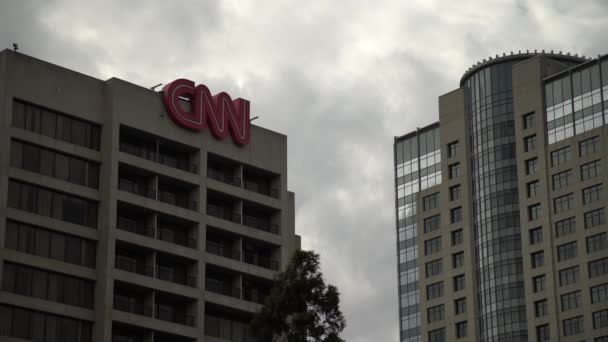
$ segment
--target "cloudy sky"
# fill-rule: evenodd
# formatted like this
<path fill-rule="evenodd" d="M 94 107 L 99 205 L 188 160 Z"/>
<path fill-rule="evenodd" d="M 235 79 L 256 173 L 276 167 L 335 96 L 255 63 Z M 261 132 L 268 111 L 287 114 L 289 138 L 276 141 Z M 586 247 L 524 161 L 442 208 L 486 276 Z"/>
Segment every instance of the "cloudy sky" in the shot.
<path fill-rule="evenodd" d="M 293 1 L 280 0 L 168 1 L 102 1 L 103 6 L 80 0 L 0 1 L 0 49 L 8 48 L 16 40 L 24 53 L 100 78 L 118 77 L 146 87 L 183 77 L 208 85 L 212 92 L 224 91 L 251 100 L 252 115 L 261 116 L 255 123 L 289 136 L 289 188 L 296 193 L 296 230 L 303 238 L 303 246 L 321 253 L 324 272 L 329 281 L 336 284 L 342 293 L 342 308 L 349 323 L 343 335 L 348 342 L 398 341 L 397 291 L 392 158 L 392 138 L 437 120 L 437 96 L 456 88 L 463 72 L 476 61 L 498 53 L 529 49 L 562 50 L 592 56 L 608 52 L 608 0 L 487 0 L 471 1 L 407 0 Z"/>

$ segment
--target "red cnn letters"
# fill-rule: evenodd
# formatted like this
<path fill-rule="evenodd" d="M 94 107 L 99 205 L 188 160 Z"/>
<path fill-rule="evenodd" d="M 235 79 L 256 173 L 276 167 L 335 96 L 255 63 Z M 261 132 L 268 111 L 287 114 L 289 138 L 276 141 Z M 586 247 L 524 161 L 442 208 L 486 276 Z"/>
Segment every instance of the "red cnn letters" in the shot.
<path fill-rule="evenodd" d="M 163 87 L 165 107 L 172 119 L 180 126 L 197 131 L 203 131 L 208 125 L 213 136 L 221 141 L 230 133 L 235 144 L 243 146 L 250 142 L 250 102 L 240 98 L 232 100 L 227 93 L 221 92 L 213 96 L 205 85 L 200 84 L 196 87 L 193 81 L 182 79 L 177 79 Z M 192 111 L 187 113 L 180 105 L 180 97 L 190 98 Z"/>

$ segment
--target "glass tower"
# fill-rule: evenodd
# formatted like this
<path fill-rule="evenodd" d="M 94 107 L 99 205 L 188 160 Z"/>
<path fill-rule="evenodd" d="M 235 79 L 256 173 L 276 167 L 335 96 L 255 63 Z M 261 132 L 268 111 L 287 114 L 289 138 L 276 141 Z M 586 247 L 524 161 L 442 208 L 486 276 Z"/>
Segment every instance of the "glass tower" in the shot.
<path fill-rule="evenodd" d="M 420 292 L 418 286 L 418 251 L 416 217 L 416 193 L 434 185 L 441 183 L 441 174 L 439 132 L 439 124 L 433 124 L 409 134 L 395 139 L 394 147 L 397 224 L 397 239 L 399 286 L 400 332 L 400 341 L 405 342 L 421 342 L 419 302 Z"/>

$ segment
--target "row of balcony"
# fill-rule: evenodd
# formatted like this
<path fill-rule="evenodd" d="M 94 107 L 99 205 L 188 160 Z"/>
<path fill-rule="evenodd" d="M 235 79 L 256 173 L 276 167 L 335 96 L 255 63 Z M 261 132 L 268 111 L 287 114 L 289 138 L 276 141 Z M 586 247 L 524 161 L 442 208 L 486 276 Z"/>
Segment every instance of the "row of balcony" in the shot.
<path fill-rule="evenodd" d="M 196 287 L 196 276 L 190 275 L 186 269 L 185 265 L 162 265 L 158 264 L 154 265 L 148 264 L 132 257 L 123 255 L 116 255 L 115 260 L 115 267 L 121 270 L 175 283 L 192 287 Z"/>
<path fill-rule="evenodd" d="M 199 174 L 198 157 L 198 149 L 176 142 L 165 139 L 131 128 L 122 126 L 120 132 L 120 151 L 140 158 L 195 174 Z M 280 198 L 280 175 L 245 165 L 235 161 L 212 154 L 208 154 L 208 160 L 207 177 L 222 182 L 257 193 L 276 198 Z"/>

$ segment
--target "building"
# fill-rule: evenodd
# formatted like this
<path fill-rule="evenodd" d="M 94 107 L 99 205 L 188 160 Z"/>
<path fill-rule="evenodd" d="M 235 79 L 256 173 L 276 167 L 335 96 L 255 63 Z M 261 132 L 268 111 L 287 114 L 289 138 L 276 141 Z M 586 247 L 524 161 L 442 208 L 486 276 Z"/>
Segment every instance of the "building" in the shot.
<path fill-rule="evenodd" d="M 602 189 L 608 178 L 602 167 L 608 156 L 608 56 L 590 59 L 558 53 L 528 52 L 500 56 L 478 63 L 464 73 L 459 88 L 439 97 L 439 122 L 395 139 L 396 201 L 398 240 L 401 341 L 479 341 L 486 342 L 519 341 L 608 341 L 608 229 L 605 211 L 608 196 Z"/>
<path fill-rule="evenodd" d="M 158 92 L 114 78 L 103 81 L 12 51 L 0 51 L 0 266 L 0 340 L 21 340 L 75 342 L 252 341 L 247 325 L 269 291 L 274 275 L 285 267 L 300 241 L 294 232 L 294 194 L 287 190 L 287 136 L 249 124 L 249 102 L 218 94 L 213 105 L 207 88 L 179 79 Z"/>

